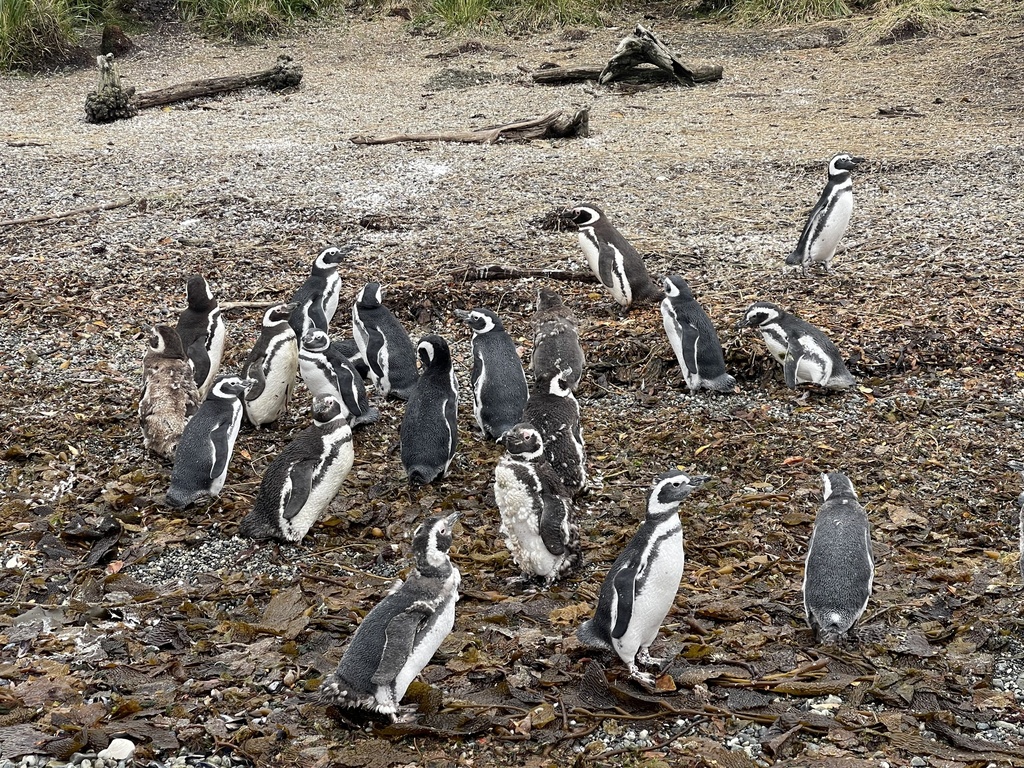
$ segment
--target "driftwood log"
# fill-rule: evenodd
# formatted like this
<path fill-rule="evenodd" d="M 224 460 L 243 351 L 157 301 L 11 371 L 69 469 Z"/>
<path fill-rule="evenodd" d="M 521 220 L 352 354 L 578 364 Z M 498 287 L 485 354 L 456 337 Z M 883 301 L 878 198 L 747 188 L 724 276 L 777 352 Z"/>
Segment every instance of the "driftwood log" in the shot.
<path fill-rule="evenodd" d="M 495 280 L 539 277 L 557 280 L 593 283 L 598 283 L 597 279 L 592 272 L 586 271 L 551 269 L 539 269 L 533 268 L 521 269 L 499 264 L 468 266 L 453 270 L 449 273 L 454 279 L 464 282 L 480 280 Z"/>
<path fill-rule="evenodd" d="M 720 80 L 724 74 L 721 65 L 686 65 L 667 44 L 642 25 L 637 25 L 632 34 L 621 40 L 613 57 L 604 66 L 552 67 L 538 70 L 531 75 L 536 83 L 553 85 L 590 80 L 595 80 L 602 85 L 617 81 L 636 83 L 657 83 L 674 82 L 688 86 Z"/>
<path fill-rule="evenodd" d="M 282 54 L 270 69 L 253 73 L 202 79 L 136 94 L 134 88 L 122 89 L 112 55 L 97 57 L 100 70 L 100 85 L 98 91 L 91 92 L 86 99 L 86 117 L 89 122 L 107 122 L 133 116 L 138 110 L 259 86 L 274 90 L 280 90 L 297 86 L 302 81 L 303 67 L 294 62 L 290 56 Z"/>
<path fill-rule="evenodd" d="M 539 139 L 589 137 L 589 111 L 584 109 L 570 115 L 558 109 L 543 116 L 521 120 L 499 125 L 464 131 L 445 132 L 418 134 L 399 134 L 375 136 L 369 135 L 357 135 L 350 138 L 354 144 L 370 145 L 409 142 L 430 142 L 437 141 L 467 143 L 492 144 L 500 140 L 515 141 L 527 141 Z"/>

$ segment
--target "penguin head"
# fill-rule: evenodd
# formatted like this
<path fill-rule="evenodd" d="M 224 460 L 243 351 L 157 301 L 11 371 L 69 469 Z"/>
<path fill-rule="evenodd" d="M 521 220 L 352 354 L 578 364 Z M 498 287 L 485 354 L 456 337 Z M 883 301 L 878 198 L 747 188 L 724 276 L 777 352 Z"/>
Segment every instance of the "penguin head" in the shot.
<path fill-rule="evenodd" d="M 315 426 L 322 427 L 337 419 L 342 417 L 342 406 L 339 400 L 332 396 L 318 397 L 313 398 L 312 409 L 312 415 Z"/>
<path fill-rule="evenodd" d="M 417 352 L 421 365 L 425 369 L 435 364 L 443 364 L 446 362 L 450 363 L 450 350 L 446 341 L 441 337 L 435 334 L 431 334 L 422 338 L 417 347 Z"/>
<path fill-rule="evenodd" d="M 302 349 L 307 351 L 316 353 L 325 351 L 330 345 L 330 340 L 327 333 L 319 329 L 311 329 L 302 336 L 301 343 Z"/>
<path fill-rule="evenodd" d="M 228 400 L 237 397 L 243 397 L 256 382 L 253 379 L 230 376 L 220 376 L 210 391 L 208 397 L 216 397 L 216 399 L 224 399 Z"/>
<path fill-rule="evenodd" d="M 543 440 L 538 430 L 531 423 L 526 422 L 515 425 L 499 437 L 498 442 L 504 444 L 509 455 L 517 459 L 525 461 L 535 460 L 543 456 Z"/>
<path fill-rule="evenodd" d="M 850 480 L 845 474 L 838 472 L 822 473 L 823 491 L 823 501 L 828 501 L 833 498 L 848 498 L 856 500 L 857 496 L 856 492 Z"/>
<path fill-rule="evenodd" d="M 592 204 L 587 204 L 566 209 L 564 216 L 566 220 L 572 223 L 579 228 L 593 226 L 605 216 L 599 207 Z"/>
<path fill-rule="evenodd" d="M 776 320 L 784 313 L 777 305 L 767 302 L 754 302 L 746 311 L 741 319 L 736 323 L 738 328 L 763 326 Z"/>
<path fill-rule="evenodd" d="M 292 312 L 298 305 L 295 301 L 289 303 L 279 304 L 270 308 L 265 312 L 262 323 L 264 327 L 270 327 L 279 323 L 288 321 Z"/>
<path fill-rule="evenodd" d="M 429 571 L 441 568 L 448 560 L 447 554 L 453 539 L 453 527 L 461 515 L 458 511 L 447 516 L 431 516 L 418 526 L 413 535 L 412 550 L 419 571 Z"/>
<path fill-rule="evenodd" d="M 217 305 L 209 285 L 203 275 L 194 275 L 188 279 L 186 287 L 186 295 L 189 308 L 198 311 L 207 311 Z"/>
<path fill-rule="evenodd" d="M 679 470 L 671 470 L 661 475 L 655 479 L 650 492 L 648 506 L 648 515 L 656 515 L 675 510 L 679 503 L 708 480 L 708 476 L 691 476 Z"/>
<path fill-rule="evenodd" d="M 564 303 L 560 295 L 554 291 L 546 287 L 542 287 L 538 289 L 536 311 L 541 312 L 555 308 L 563 307 Z"/>
<path fill-rule="evenodd" d="M 481 334 L 496 330 L 500 331 L 503 330 L 503 325 L 498 315 L 489 309 L 480 308 L 467 312 L 460 310 L 456 310 L 456 314 L 465 322 L 470 326 L 474 333 Z"/>
<path fill-rule="evenodd" d="M 843 153 L 834 156 L 830 161 L 828 171 L 830 177 L 854 170 L 859 164 L 866 162 L 864 158 Z"/>
<path fill-rule="evenodd" d="M 164 325 L 156 325 L 151 330 L 149 344 L 151 351 L 169 358 L 185 359 L 186 357 L 180 338 L 175 328 Z"/>
<path fill-rule="evenodd" d="M 671 275 L 664 278 L 663 283 L 664 291 L 667 297 L 672 298 L 680 298 L 683 300 L 690 301 L 694 300 L 693 294 L 687 282 L 680 275 Z"/>
<path fill-rule="evenodd" d="M 351 245 L 344 248 L 332 247 L 327 248 L 320 253 L 314 263 L 314 268 L 322 270 L 330 270 L 336 267 L 342 261 L 344 257 L 355 248 Z"/>
<path fill-rule="evenodd" d="M 381 285 L 377 282 L 367 282 L 357 297 L 357 302 L 358 306 L 369 309 L 381 306 L 383 294 Z"/>

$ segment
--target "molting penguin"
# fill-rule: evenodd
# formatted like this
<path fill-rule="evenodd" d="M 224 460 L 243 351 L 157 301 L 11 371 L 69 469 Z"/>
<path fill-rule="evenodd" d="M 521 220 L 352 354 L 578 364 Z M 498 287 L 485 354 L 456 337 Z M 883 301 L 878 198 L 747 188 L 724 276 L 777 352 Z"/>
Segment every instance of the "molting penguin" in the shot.
<path fill-rule="evenodd" d="M 411 396 L 417 381 L 417 351 L 405 330 L 389 309 L 382 304 L 382 290 L 379 283 L 369 282 L 359 293 L 353 307 L 353 334 L 361 356 L 367 365 L 371 379 L 384 397 L 391 396 L 406 400 Z"/>
<path fill-rule="evenodd" d="M 255 383 L 246 395 L 244 402 L 245 414 L 250 423 L 258 427 L 273 423 L 286 413 L 290 402 L 298 366 L 298 344 L 288 318 L 296 305 L 289 303 L 270 307 L 264 314 L 259 339 L 242 366 L 241 377 L 253 379 Z"/>
<path fill-rule="evenodd" d="M 226 340 L 226 327 L 220 309 L 205 278 L 199 274 L 188 279 L 186 290 L 188 307 L 179 315 L 176 327 L 184 349 L 193 367 L 195 381 L 201 398 L 205 398 L 218 374 Z"/>
<path fill-rule="evenodd" d="M 344 355 L 336 345 L 331 343 L 327 333 L 314 328 L 303 337 L 299 360 L 300 369 L 306 386 L 314 396 L 338 398 L 343 407 L 345 416 L 353 428 L 361 425 L 375 423 L 380 417 L 378 409 L 370 405 L 363 381 L 348 357 Z"/>
<path fill-rule="evenodd" d="M 736 392 L 736 380 L 726 372 L 723 351 L 713 324 L 705 311 L 695 299 L 689 286 L 680 275 L 672 275 L 664 279 L 665 298 L 660 305 L 666 334 L 680 366 L 685 382 L 692 393 L 702 388 L 719 392 Z"/>
<path fill-rule="evenodd" d="M 874 570 L 868 519 L 846 474 L 835 472 L 822 475 L 824 502 L 817 514 L 808 549 L 802 591 L 808 623 L 820 643 L 834 643 L 848 631 L 865 611 L 871 593 Z"/>
<path fill-rule="evenodd" d="M 580 407 L 568 383 L 569 372 L 559 372 L 547 381 L 539 381 L 530 396 L 524 411 L 524 420 L 534 426 L 541 436 L 545 456 L 569 492 L 575 497 L 587 489 L 587 478 L 585 462 L 585 449 L 581 428 Z"/>
<path fill-rule="evenodd" d="M 159 324 L 152 329 L 148 348 L 143 360 L 143 375 L 142 392 L 138 410 L 145 447 L 154 454 L 168 460 L 172 460 L 176 446 L 187 423 L 199 408 L 201 400 L 193 377 L 193 371 L 182 347 L 181 340 L 174 328 Z"/>
<path fill-rule="evenodd" d="M 315 397 L 313 403 L 313 425 L 300 432 L 271 463 L 265 473 L 252 510 L 243 520 L 239 529 L 240 535 L 255 539 L 276 539 L 283 542 L 299 543 L 338 493 L 352 466 L 354 455 L 351 430 L 345 420 L 344 407 L 333 397 Z"/>
<path fill-rule="evenodd" d="M 847 229 L 853 213 L 853 197 L 851 171 L 863 162 L 864 158 L 839 153 L 831 159 L 828 169 L 828 182 L 811 212 L 796 247 L 786 259 L 786 265 L 801 266 L 805 274 L 810 264 L 823 264 L 827 273 L 831 268 L 831 262 L 840 241 Z"/>
<path fill-rule="evenodd" d="M 507 449 L 495 468 L 494 492 L 502 523 L 500 531 L 505 536 L 505 543 L 524 576 L 542 578 L 548 587 L 582 563 L 582 553 L 574 508 L 568 492 L 543 455 L 543 446 L 540 434 L 530 423 L 519 423 L 504 433 L 500 439 Z"/>
<path fill-rule="evenodd" d="M 857 383 L 846 367 L 838 348 L 821 330 L 768 302 L 755 302 L 746 311 L 736 326 L 758 328 L 772 356 L 783 365 L 786 385 L 793 389 L 804 382 L 832 389 L 846 389 Z"/>
<path fill-rule="evenodd" d="M 651 303 L 662 300 L 662 293 L 652 281 L 641 256 L 636 250 L 609 221 L 601 209 L 594 205 L 588 204 L 569 209 L 565 215 L 579 228 L 579 241 L 592 272 L 609 291 L 617 303 L 627 309 L 635 303 Z"/>
<path fill-rule="evenodd" d="M 400 428 L 401 458 L 410 482 L 416 485 L 428 484 L 445 476 L 455 455 L 458 442 L 457 420 L 458 388 L 449 347 L 444 339 L 436 335 L 427 335 L 420 341 L 417 351 L 423 367 L 423 372 L 409 399 Z"/>
<path fill-rule="evenodd" d="M 649 651 L 665 618 L 672 606 L 681 582 L 685 558 L 682 531 L 678 513 L 680 502 L 709 478 L 701 476 L 693 477 L 674 469 L 656 478 L 649 495 L 645 520 L 609 570 L 603 582 L 594 616 L 579 627 L 576 634 L 581 643 L 588 647 L 614 651 L 627 666 L 632 677 L 651 684 L 653 677 L 640 671 L 638 665 L 659 664 L 660 660 L 651 657 Z"/>
<path fill-rule="evenodd" d="M 458 517 L 458 512 L 446 517 L 430 517 L 419 526 L 413 536 L 412 550 L 414 566 L 405 582 L 398 581 L 387 596 L 370 611 L 359 625 L 335 672 L 326 679 L 319 689 L 320 700 L 343 708 L 360 709 L 387 715 L 395 721 L 399 704 L 411 682 L 430 661 L 435 652 L 453 628 L 461 573 L 450 561 L 448 553 L 452 540 L 452 528 Z"/>
<path fill-rule="evenodd" d="M 456 309 L 456 314 L 469 325 L 473 332 L 471 351 L 473 362 L 471 377 L 474 397 L 473 412 L 478 425 L 485 436 L 495 440 L 520 421 L 529 395 L 525 373 L 513 340 L 505 330 L 499 317 L 489 309 L 475 309 L 468 312 Z"/>
<path fill-rule="evenodd" d="M 330 247 L 322 251 L 313 262 L 310 275 L 290 299 L 290 303 L 295 304 L 290 318 L 290 322 L 297 339 L 301 339 L 311 328 L 317 328 L 326 332 L 338 306 L 341 284 L 338 268 L 343 259 L 355 249 L 355 245 L 351 244 L 341 248 Z"/>
<path fill-rule="evenodd" d="M 534 342 L 531 365 L 535 382 L 547 381 L 560 372 L 567 372 L 567 380 L 571 389 L 575 391 L 582 377 L 585 365 L 584 353 L 581 346 L 576 318 L 557 293 L 545 287 L 538 289 L 536 308 L 533 318 L 534 330 Z"/>
<path fill-rule="evenodd" d="M 243 415 L 242 399 L 254 382 L 231 376 L 225 376 L 218 379 L 198 410 L 185 427 L 175 453 L 169 489 L 165 499 L 169 506 L 180 508 L 186 507 L 204 496 L 217 497 L 223 487 Z"/>

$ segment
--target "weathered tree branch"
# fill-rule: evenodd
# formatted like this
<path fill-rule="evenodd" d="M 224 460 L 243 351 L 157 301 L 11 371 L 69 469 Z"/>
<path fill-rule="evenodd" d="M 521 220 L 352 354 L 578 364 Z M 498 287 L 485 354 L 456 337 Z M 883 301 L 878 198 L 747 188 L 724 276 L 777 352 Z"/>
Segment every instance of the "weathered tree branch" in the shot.
<path fill-rule="evenodd" d="M 0 227 L 32 223 L 58 220 L 96 211 L 114 209 L 127 206 L 135 202 L 135 198 L 126 198 L 116 201 L 92 205 L 58 213 L 42 214 L 16 219 L 0 220 Z"/>
<path fill-rule="evenodd" d="M 262 86 L 274 91 L 297 86 L 301 81 L 303 74 L 302 65 L 293 62 L 290 56 L 282 53 L 272 67 L 262 71 L 250 74 L 233 75 L 192 81 L 159 89 L 139 93 L 137 97 L 138 108 L 143 109 L 191 99 L 209 96 L 256 86 Z"/>
<path fill-rule="evenodd" d="M 420 134 L 400 134 L 377 136 L 357 135 L 350 138 L 354 144 L 372 145 L 405 142 L 422 142 L 439 141 L 469 143 L 492 144 L 502 139 L 512 141 L 526 141 L 537 139 L 583 137 L 589 136 L 589 110 L 583 109 L 570 116 L 560 110 L 553 111 L 543 116 L 521 120 L 501 125 L 487 127 L 466 131 L 444 132 Z"/>
<path fill-rule="evenodd" d="M 597 278 L 590 272 L 554 269 L 519 269 L 505 265 L 491 264 L 479 266 L 468 266 L 452 270 L 450 274 L 455 279 L 464 282 L 480 280 L 495 280 L 539 277 L 557 280 L 593 283 L 598 283 Z"/>

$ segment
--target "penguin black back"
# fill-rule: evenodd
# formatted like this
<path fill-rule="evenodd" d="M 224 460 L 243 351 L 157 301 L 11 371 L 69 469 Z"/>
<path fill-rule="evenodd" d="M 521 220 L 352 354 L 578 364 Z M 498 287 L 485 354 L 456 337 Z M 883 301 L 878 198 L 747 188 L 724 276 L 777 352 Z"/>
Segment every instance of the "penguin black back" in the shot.
<path fill-rule="evenodd" d="M 385 397 L 392 396 L 408 400 L 414 389 L 418 375 L 416 366 L 417 352 L 407 332 L 395 316 L 383 303 L 383 289 L 378 282 L 368 282 L 359 293 L 354 303 L 352 313 L 354 338 L 374 384 Z"/>
<path fill-rule="evenodd" d="M 585 368 L 585 357 L 581 345 L 576 317 L 557 292 L 543 286 L 538 290 L 535 313 L 533 317 L 534 333 L 534 342 L 531 365 L 535 381 L 542 385 L 560 372 L 567 372 L 566 380 L 572 391 L 577 389 Z"/>
<path fill-rule="evenodd" d="M 736 388 L 735 379 L 726 372 L 723 351 L 716 331 L 708 315 L 695 299 L 687 282 L 680 275 L 670 275 L 663 280 L 665 295 L 661 307 L 664 329 L 689 389 L 694 392 L 702 388 L 720 392 L 733 392 Z"/>
<path fill-rule="evenodd" d="M 205 397 L 218 373 L 225 343 L 225 327 L 218 304 L 205 278 L 201 275 L 194 275 L 188 279 L 186 287 L 187 308 L 179 315 L 176 326 L 184 349 L 193 367 L 195 381 L 201 397 Z"/>
<path fill-rule="evenodd" d="M 417 485 L 429 483 L 445 476 L 455 455 L 458 443 L 457 419 L 458 389 L 448 344 L 441 336 L 429 335 L 420 340 L 417 350 L 423 370 L 408 402 L 400 428 L 401 458 L 410 482 Z"/>
<path fill-rule="evenodd" d="M 478 308 L 468 312 L 456 309 L 456 314 L 474 331 L 471 346 L 472 360 L 471 383 L 474 395 L 473 404 L 474 416 L 483 434 L 492 439 L 498 438 L 521 420 L 528 395 L 527 381 L 514 341 L 505 330 L 501 320 L 497 314 L 487 308 Z"/>

